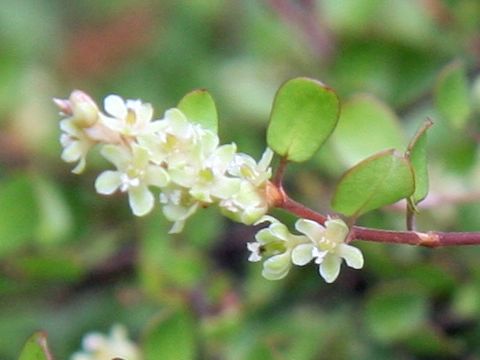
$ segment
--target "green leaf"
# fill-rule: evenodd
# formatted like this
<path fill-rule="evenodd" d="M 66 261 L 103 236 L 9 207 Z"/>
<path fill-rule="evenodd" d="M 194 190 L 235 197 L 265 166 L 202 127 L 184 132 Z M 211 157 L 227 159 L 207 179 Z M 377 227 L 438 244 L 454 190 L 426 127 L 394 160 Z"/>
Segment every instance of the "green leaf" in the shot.
<path fill-rule="evenodd" d="M 54 360 L 50 353 L 47 342 L 47 335 L 43 332 L 37 332 L 31 336 L 27 341 L 24 346 L 18 360 Z"/>
<path fill-rule="evenodd" d="M 71 212 L 62 193 L 59 190 L 59 185 L 44 177 L 39 176 L 35 176 L 33 180 L 39 208 L 39 222 L 36 230 L 36 234 L 40 242 L 44 244 L 52 244 L 61 242 L 65 239 L 67 234 L 71 231 L 73 224 L 73 220 Z"/>
<path fill-rule="evenodd" d="M 197 123 L 204 127 L 217 133 L 218 129 L 218 117 L 215 103 L 211 95 L 205 89 L 198 89 L 187 94 L 179 101 L 178 107 L 187 117 L 192 122 Z"/>
<path fill-rule="evenodd" d="M 399 124 L 399 120 L 395 113 L 385 104 L 373 97 L 368 95 L 357 95 L 342 105 L 342 110 L 335 133 L 331 136 L 338 154 L 347 166 L 351 166 L 363 159 L 376 153 L 383 150 L 392 148 L 399 149 L 403 148 L 405 143 L 403 131 Z"/>
<path fill-rule="evenodd" d="M 334 91 L 318 81 L 307 78 L 295 78 L 284 83 L 277 92 L 272 108 L 269 126 L 267 132 L 267 143 L 276 153 L 292 161 L 300 162 L 308 160 L 328 138 L 337 124 L 339 113 L 339 100 Z"/>
<path fill-rule="evenodd" d="M 444 68 L 440 74 L 437 82 L 435 94 L 436 106 L 441 115 L 455 128 L 463 129 L 471 113 L 472 107 L 470 99 L 468 82 L 466 72 L 463 64 L 459 61 L 455 61 Z"/>
<path fill-rule="evenodd" d="M 185 310 L 179 310 L 175 312 L 164 313 L 160 318 L 156 320 L 148 333 L 143 344 L 143 351 L 145 356 L 145 360 L 156 360 L 160 359 L 164 360 L 193 359 L 197 358 L 195 326 L 194 321 L 190 313 Z"/>
<path fill-rule="evenodd" d="M 396 284 L 375 289 L 369 296 L 366 305 L 364 313 L 365 319 L 365 323 L 371 335 L 378 340 L 385 343 L 406 339 L 410 336 L 418 336 L 416 330 L 426 323 L 428 315 L 428 310 L 426 297 L 422 290 L 410 283 L 396 283 Z"/>
<path fill-rule="evenodd" d="M 406 153 L 406 158 L 410 160 L 412 166 L 414 171 L 415 183 L 415 190 L 411 197 L 414 204 L 417 204 L 427 196 L 429 185 L 427 161 L 427 130 L 433 125 L 432 121 L 428 119 L 417 132 L 408 146 Z"/>
<path fill-rule="evenodd" d="M 338 184 L 332 202 L 332 206 L 335 210 L 348 216 L 358 216 L 369 211 L 395 202 L 412 194 L 414 190 L 414 180 L 412 170 L 408 161 L 404 158 L 396 153 L 394 148 L 374 155 L 361 162 L 349 170 L 343 175 Z"/>
<path fill-rule="evenodd" d="M 39 213 L 34 188 L 29 178 L 28 174 L 16 174 L 0 182 L 0 256 L 1 256 L 20 247 L 32 239 L 38 225 L 38 219 Z"/>

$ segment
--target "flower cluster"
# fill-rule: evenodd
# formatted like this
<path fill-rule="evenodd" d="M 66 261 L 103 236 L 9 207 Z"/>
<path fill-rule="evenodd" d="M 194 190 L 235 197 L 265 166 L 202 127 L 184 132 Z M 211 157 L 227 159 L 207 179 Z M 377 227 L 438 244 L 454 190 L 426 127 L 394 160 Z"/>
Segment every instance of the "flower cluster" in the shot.
<path fill-rule="evenodd" d="M 162 119 L 154 119 L 152 106 L 139 100 L 124 100 L 116 95 L 109 95 L 104 99 L 104 113 L 89 96 L 77 89 L 65 100 L 55 100 L 65 118 L 60 123 L 61 131 L 62 159 L 67 162 L 78 162 L 73 172 L 79 173 L 84 170 L 88 152 L 96 143 L 102 146 L 100 153 L 116 168 L 101 173 L 96 180 L 95 187 L 98 193 L 109 195 L 119 190 L 127 193 L 132 213 L 141 217 L 154 209 L 155 197 L 151 190 L 152 186 L 160 189 L 159 202 L 166 217 L 174 223 L 171 232 L 180 232 L 187 218 L 199 208 L 215 204 L 221 209 L 222 213 L 236 221 L 251 225 L 268 211 L 266 188 L 271 174 L 270 163 L 274 152 L 267 149 L 259 163 L 246 154 L 238 153 L 235 144 L 220 145 L 217 134 L 191 121 L 177 108 L 167 110 Z"/>
<path fill-rule="evenodd" d="M 82 350 L 73 354 L 70 359 L 73 360 L 109 360 L 119 358 L 131 360 L 141 360 L 142 358 L 139 350 L 136 344 L 129 339 L 126 329 L 120 325 L 114 325 L 111 330 L 108 336 L 97 332 L 87 334 L 82 341 Z"/>
<path fill-rule="evenodd" d="M 313 221 L 306 219 L 300 219 L 296 222 L 295 229 L 303 235 L 293 235 L 286 226 L 273 217 L 265 216 L 259 222 L 269 221 L 270 225 L 256 233 L 256 242 L 247 243 L 248 248 L 251 252 L 249 260 L 255 262 L 264 259 L 262 276 L 271 280 L 283 279 L 288 273 L 292 264 L 302 266 L 313 260 L 319 265 L 319 272 L 326 282 L 331 283 L 338 277 L 342 260 L 346 261 L 347 265 L 356 269 L 362 268 L 364 261 L 363 256 L 359 249 L 347 244 L 346 241 L 349 230 L 346 224 L 340 219 L 328 219 L 325 223 L 325 227 Z"/>

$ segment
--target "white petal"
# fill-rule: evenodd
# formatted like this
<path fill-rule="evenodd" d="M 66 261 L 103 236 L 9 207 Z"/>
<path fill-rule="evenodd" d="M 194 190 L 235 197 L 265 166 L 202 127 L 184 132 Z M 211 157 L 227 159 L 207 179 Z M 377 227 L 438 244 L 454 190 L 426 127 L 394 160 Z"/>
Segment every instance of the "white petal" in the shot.
<path fill-rule="evenodd" d="M 247 244 L 247 249 L 252 252 L 251 253 L 248 259 L 251 262 L 257 262 L 261 260 L 262 258 L 262 256 L 260 254 L 260 250 L 261 244 L 257 242 L 250 242 L 248 243 Z"/>
<path fill-rule="evenodd" d="M 359 249 L 350 245 L 344 244 L 339 244 L 336 251 L 339 256 L 343 258 L 346 262 L 348 266 L 353 268 L 358 269 L 362 268 L 364 264 L 364 260 L 363 255 Z"/>
<path fill-rule="evenodd" d="M 107 113 L 119 119 L 123 119 L 127 116 L 127 111 L 125 103 L 121 97 L 117 95 L 108 95 L 104 100 L 104 107 Z"/>
<path fill-rule="evenodd" d="M 304 234 L 312 240 L 312 241 L 316 242 L 321 241 L 325 233 L 325 228 L 321 225 L 318 223 L 308 219 L 302 219 L 304 218 L 300 219 L 296 222 L 295 227 L 298 231 Z"/>
<path fill-rule="evenodd" d="M 165 187 L 169 182 L 169 176 L 167 172 L 162 168 L 158 166 L 151 165 L 147 167 L 146 176 L 145 180 L 147 184 L 159 187 Z"/>
<path fill-rule="evenodd" d="M 85 168 L 86 164 L 86 161 L 84 157 L 82 157 L 79 161 L 78 163 L 72 171 L 72 173 L 79 174 L 83 172 Z"/>
<path fill-rule="evenodd" d="M 264 244 L 268 244 L 268 243 L 281 240 L 273 234 L 269 228 L 264 228 L 266 229 L 262 229 L 256 233 L 255 238 L 259 243 Z"/>
<path fill-rule="evenodd" d="M 330 241 L 338 243 L 343 243 L 348 235 L 349 229 L 343 220 L 339 219 L 330 219 L 325 222 L 326 231 L 325 232 L 325 237 Z"/>
<path fill-rule="evenodd" d="M 149 162 L 149 151 L 144 147 L 134 144 L 132 148 L 133 156 L 133 161 L 136 168 L 141 169 L 145 169 L 147 166 Z"/>
<path fill-rule="evenodd" d="M 65 147 L 61 155 L 62 160 L 66 162 L 74 162 L 79 160 L 83 155 L 83 147 L 81 142 L 79 141 L 73 141 L 72 143 Z"/>
<path fill-rule="evenodd" d="M 263 170 L 261 171 L 266 171 L 270 164 L 273 158 L 274 152 L 269 148 L 267 148 L 263 154 L 258 164 L 259 169 Z"/>
<path fill-rule="evenodd" d="M 219 179 L 210 190 L 211 194 L 216 197 L 220 199 L 226 199 L 231 197 L 240 190 L 241 181 L 240 179 L 236 179 L 224 177 Z"/>
<path fill-rule="evenodd" d="M 288 228 L 282 223 L 278 222 L 276 223 L 272 223 L 269 228 L 276 237 L 284 241 L 287 241 L 290 236 L 293 235 L 289 232 Z"/>
<path fill-rule="evenodd" d="M 121 184 L 121 174 L 116 171 L 112 171 L 108 170 L 110 171 L 105 171 L 98 176 L 95 182 L 95 187 L 97 192 L 105 195 L 109 195 L 116 191 Z"/>
<path fill-rule="evenodd" d="M 262 274 L 266 279 L 271 280 L 277 280 L 285 277 L 288 273 L 291 267 L 290 254 L 289 252 L 285 252 L 285 253 L 273 256 L 266 260 L 263 265 L 263 269 Z"/>
<path fill-rule="evenodd" d="M 292 260 L 293 264 L 297 265 L 302 266 L 308 263 L 313 259 L 313 255 L 312 251 L 313 249 L 313 245 L 311 244 L 300 244 L 295 247 L 292 252 Z"/>
<path fill-rule="evenodd" d="M 183 229 L 185 224 L 185 220 L 177 220 L 179 221 L 175 221 L 173 225 L 169 231 L 168 233 L 171 234 L 175 234 L 180 233 Z"/>
<path fill-rule="evenodd" d="M 320 275 L 324 278 L 327 283 L 332 283 L 338 276 L 340 271 L 341 259 L 340 257 L 331 254 L 327 254 L 320 265 Z"/>
<path fill-rule="evenodd" d="M 131 155 L 128 150 L 120 146 L 112 145 L 104 145 L 100 152 L 102 156 L 115 165 L 118 169 L 122 170 L 126 169 L 129 164 L 130 164 L 132 159 Z"/>
<path fill-rule="evenodd" d="M 130 206 L 134 215 L 138 216 L 142 216 L 147 214 L 153 209 L 154 203 L 154 197 L 152 193 L 148 189 L 146 186 L 139 186 L 137 187 L 130 187 L 128 191 L 129 201 Z"/>
<path fill-rule="evenodd" d="M 153 109 L 151 104 L 149 103 L 143 103 L 145 104 L 141 104 L 138 110 L 138 116 L 141 123 L 145 124 L 151 121 L 153 114 Z"/>
<path fill-rule="evenodd" d="M 196 211 L 198 207 L 198 203 L 194 203 L 193 205 L 189 207 L 177 205 L 169 204 L 164 206 L 162 210 L 166 218 L 171 221 L 175 221 L 184 220 L 188 218 L 190 216 Z"/>

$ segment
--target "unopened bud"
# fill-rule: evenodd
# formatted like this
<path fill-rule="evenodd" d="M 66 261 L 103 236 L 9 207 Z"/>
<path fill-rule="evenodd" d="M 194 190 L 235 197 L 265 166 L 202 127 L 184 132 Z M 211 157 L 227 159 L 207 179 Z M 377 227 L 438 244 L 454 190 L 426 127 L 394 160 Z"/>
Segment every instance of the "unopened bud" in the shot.
<path fill-rule="evenodd" d="M 84 128 L 90 127 L 96 123 L 99 117 L 99 111 L 97 106 L 95 102 L 91 99 L 89 95 L 79 90 L 74 90 L 71 94 L 68 101 L 70 106 L 73 122 L 77 125 Z"/>

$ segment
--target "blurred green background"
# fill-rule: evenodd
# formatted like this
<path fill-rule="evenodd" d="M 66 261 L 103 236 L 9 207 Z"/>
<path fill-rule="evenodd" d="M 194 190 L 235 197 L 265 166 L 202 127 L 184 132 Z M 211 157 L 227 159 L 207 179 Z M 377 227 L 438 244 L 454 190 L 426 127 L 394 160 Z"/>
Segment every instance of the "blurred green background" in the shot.
<path fill-rule="evenodd" d="M 476 0 L 241 0 L 75 1 L 45 0 L 1 1 L 0 6 L 0 359 L 15 359 L 25 339 L 36 329 L 46 329 L 53 352 L 62 360 L 79 348 L 82 335 L 93 330 L 105 332 L 115 323 L 124 323 L 135 340 L 149 351 L 151 359 L 397 359 L 480 358 L 480 247 L 430 249 L 359 242 L 367 261 L 362 271 L 343 268 L 339 279 L 332 285 L 325 284 L 314 265 L 294 269 L 284 281 L 270 282 L 261 278 L 261 265 L 247 263 L 246 241 L 252 241 L 256 229 L 228 222 L 211 208 L 197 213 L 181 235 L 167 236 L 168 225 L 158 210 L 142 219 L 132 217 L 125 196 L 102 197 L 94 192 L 94 179 L 107 164 L 95 153 L 82 177 L 70 173 L 72 166 L 60 160 L 58 116 L 51 97 L 67 98 L 72 89 L 82 89 L 99 101 L 110 93 L 153 103 L 159 118 L 167 108 L 173 107 L 186 92 L 199 87 L 209 89 L 218 105 L 222 143 L 236 142 L 240 150 L 259 158 L 265 147 L 264 137 L 272 100 L 279 85 L 293 76 L 308 76 L 322 80 L 337 91 L 343 103 L 357 93 L 368 93 L 392 107 L 406 133 L 411 135 L 427 115 L 436 123 L 430 134 L 431 195 L 417 220 L 421 230 L 479 231 L 480 216 L 480 164 L 477 158 L 479 133 L 480 82 L 476 82 L 480 53 L 480 2 Z M 329 200 L 336 181 L 352 160 L 334 138 L 310 162 L 289 167 L 285 184 L 291 196 L 322 212 L 329 213 Z M 435 90 L 442 78 L 442 69 L 453 61 L 463 77 L 455 83 L 466 91 L 467 104 L 452 104 L 469 109 L 451 123 L 435 100 Z M 359 224 L 388 229 L 403 229 L 404 215 L 394 206 L 363 216 Z M 280 212 L 275 214 L 292 223 L 293 219 Z"/>

